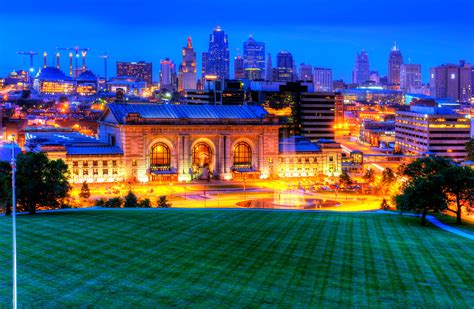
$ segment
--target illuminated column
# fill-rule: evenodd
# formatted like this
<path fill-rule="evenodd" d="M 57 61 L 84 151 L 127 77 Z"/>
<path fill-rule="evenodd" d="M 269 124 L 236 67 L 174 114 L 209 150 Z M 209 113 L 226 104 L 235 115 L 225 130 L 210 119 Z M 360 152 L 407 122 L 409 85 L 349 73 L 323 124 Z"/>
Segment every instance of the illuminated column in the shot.
<path fill-rule="evenodd" d="M 264 155 L 263 144 L 263 134 L 259 134 L 258 137 L 258 141 L 257 145 L 258 149 L 258 159 L 257 166 L 259 171 L 263 172 L 264 166 L 264 158 L 263 153 Z"/>
<path fill-rule="evenodd" d="M 232 153 L 230 136 L 226 135 L 223 136 L 224 146 L 224 153 L 223 151 L 224 157 L 224 173 L 230 175 L 231 171 L 230 168 L 231 168 L 233 164 L 232 159 Z"/>
<path fill-rule="evenodd" d="M 225 153 L 224 148 L 225 150 L 224 143 L 224 137 L 223 135 L 219 135 L 218 138 L 217 151 L 218 159 L 218 163 L 217 170 L 221 179 L 225 177 Z"/>
<path fill-rule="evenodd" d="M 190 169 L 189 171 L 190 167 L 189 161 L 190 161 L 189 155 L 190 151 L 189 146 L 189 136 L 183 134 L 178 136 L 178 146 L 179 150 L 178 153 L 177 151 L 179 160 L 178 169 L 179 167 L 178 173 L 179 177 L 178 177 L 180 181 L 191 180 Z"/>

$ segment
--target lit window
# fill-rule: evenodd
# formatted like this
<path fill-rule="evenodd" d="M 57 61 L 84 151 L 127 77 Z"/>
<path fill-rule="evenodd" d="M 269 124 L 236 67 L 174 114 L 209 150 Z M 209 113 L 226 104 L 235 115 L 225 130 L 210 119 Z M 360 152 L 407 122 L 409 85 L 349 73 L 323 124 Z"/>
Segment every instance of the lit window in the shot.
<path fill-rule="evenodd" d="M 456 77 L 454 73 L 451 74 L 451 79 L 455 79 Z"/>
<path fill-rule="evenodd" d="M 150 157 L 150 170 L 153 171 L 157 171 L 170 170 L 170 165 L 171 161 L 170 156 L 170 152 L 169 148 L 166 144 L 162 143 L 155 143 L 157 144 L 153 145 L 151 150 Z M 133 161 L 135 165 L 131 164 L 136 167 L 136 160 Z"/>
<path fill-rule="evenodd" d="M 234 156 L 234 167 L 239 168 L 251 168 L 252 164 L 252 155 L 251 148 L 247 143 L 243 142 L 239 142 L 234 148 L 233 154 Z"/>

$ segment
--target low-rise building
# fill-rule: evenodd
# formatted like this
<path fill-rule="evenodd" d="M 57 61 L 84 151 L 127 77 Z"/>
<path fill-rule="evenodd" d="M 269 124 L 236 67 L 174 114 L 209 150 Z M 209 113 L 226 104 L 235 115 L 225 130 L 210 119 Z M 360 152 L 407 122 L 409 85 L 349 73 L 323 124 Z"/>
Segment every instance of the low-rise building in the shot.
<path fill-rule="evenodd" d="M 395 130 L 396 148 L 405 153 L 421 155 L 436 155 L 451 158 L 458 161 L 464 160 L 467 154 L 465 147 L 466 142 L 470 139 L 470 134 L 471 124 L 468 116 L 458 114 L 447 108 L 438 108 L 435 101 L 423 101 L 411 106 L 409 111 L 399 111 L 396 115 L 396 125 Z"/>
<path fill-rule="evenodd" d="M 339 144 L 328 140 L 321 140 L 318 144 L 314 144 L 300 137 L 279 141 L 279 119 L 269 114 L 261 107 L 255 106 L 186 105 L 126 104 L 111 103 L 107 106 L 99 122 L 98 140 L 73 132 L 27 132 L 25 148 L 30 151 L 45 151 L 51 159 L 62 159 L 69 165 L 70 181 L 74 183 L 96 182 L 136 181 L 143 182 L 166 181 L 185 181 L 210 177 L 228 180 L 237 180 L 261 178 L 298 177 L 309 177 L 319 175 L 338 175 L 341 170 L 341 150 Z"/>

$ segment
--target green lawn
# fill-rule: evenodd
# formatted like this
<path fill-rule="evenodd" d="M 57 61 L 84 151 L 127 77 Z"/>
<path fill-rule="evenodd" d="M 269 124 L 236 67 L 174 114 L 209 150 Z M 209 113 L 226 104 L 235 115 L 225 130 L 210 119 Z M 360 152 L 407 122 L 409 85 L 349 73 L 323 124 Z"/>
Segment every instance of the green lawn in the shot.
<path fill-rule="evenodd" d="M 172 306 L 229 307 L 281 306 L 288 307 L 393 307 L 470 308 L 474 307 L 474 242 L 431 226 L 424 228 L 419 226 L 420 219 L 391 215 L 272 212 L 221 210 L 184 210 L 107 210 L 20 216 L 18 220 L 18 294 L 20 307 L 63 307 L 67 306 L 132 307 Z M 10 268 L 10 218 L 0 217 L 0 307 L 9 306 L 11 293 Z"/>

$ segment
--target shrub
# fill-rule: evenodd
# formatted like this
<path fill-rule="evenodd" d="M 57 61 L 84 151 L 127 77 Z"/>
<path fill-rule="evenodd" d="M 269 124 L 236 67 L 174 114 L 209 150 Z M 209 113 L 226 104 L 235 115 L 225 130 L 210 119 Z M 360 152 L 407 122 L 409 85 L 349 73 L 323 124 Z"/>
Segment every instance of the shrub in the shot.
<path fill-rule="evenodd" d="M 163 195 L 165 196 L 160 196 L 157 202 L 157 207 L 160 208 L 168 208 L 172 206 L 172 204 L 168 202 L 167 197 L 167 196 Z"/>
<path fill-rule="evenodd" d="M 112 198 L 107 201 L 104 206 L 108 208 L 121 208 L 123 205 L 123 199 L 119 197 L 114 197 L 116 198 Z"/>
<path fill-rule="evenodd" d="M 105 207 L 106 203 L 106 199 L 102 198 L 100 198 L 96 200 L 95 205 L 101 207 Z"/>
<path fill-rule="evenodd" d="M 140 200 L 138 204 L 138 207 L 143 208 L 152 208 L 150 199 L 146 198 L 141 200 Z"/>
<path fill-rule="evenodd" d="M 125 198 L 124 208 L 134 208 L 138 206 L 138 201 L 136 195 L 131 191 L 129 191 L 129 192 Z"/>

